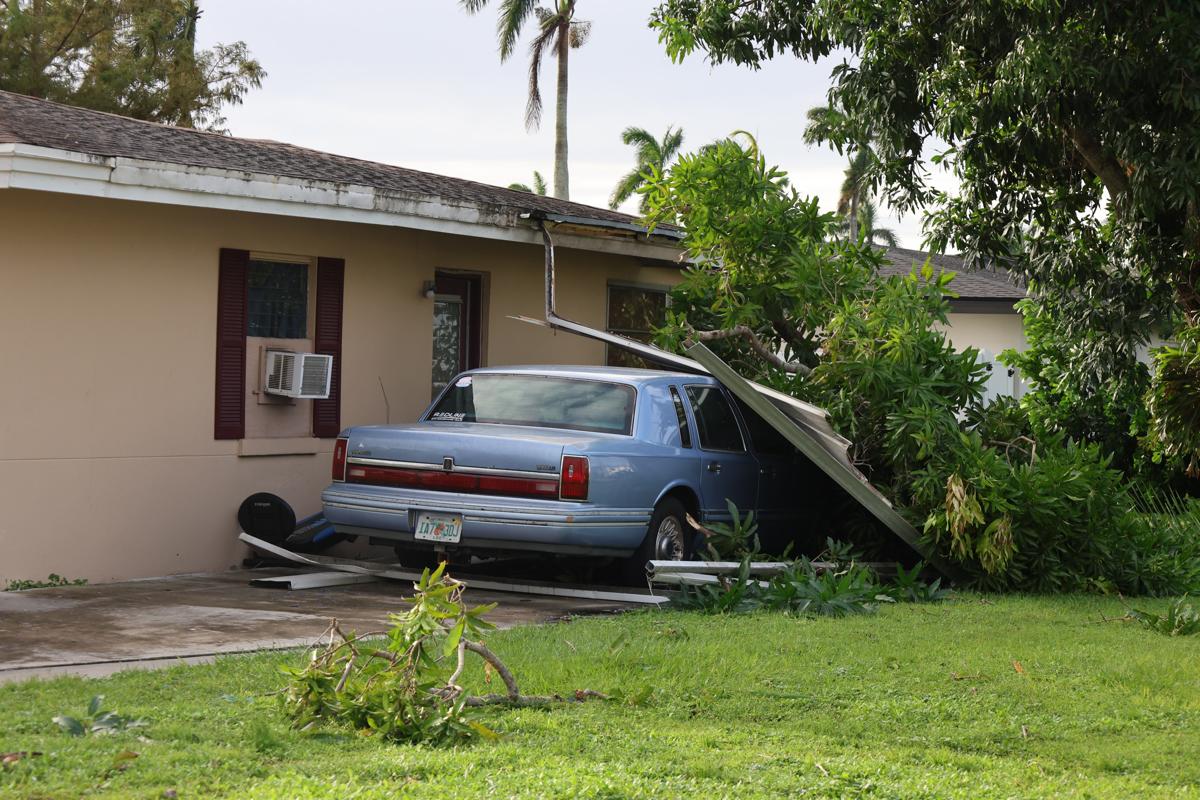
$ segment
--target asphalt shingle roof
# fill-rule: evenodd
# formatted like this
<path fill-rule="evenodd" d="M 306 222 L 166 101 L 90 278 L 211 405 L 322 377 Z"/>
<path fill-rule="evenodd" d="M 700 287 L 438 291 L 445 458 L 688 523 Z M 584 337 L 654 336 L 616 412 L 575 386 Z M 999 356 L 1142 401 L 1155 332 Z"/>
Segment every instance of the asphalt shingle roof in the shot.
<path fill-rule="evenodd" d="M 961 256 L 930 254 L 921 251 L 903 248 L 887 248 L 884 253 L 888 264 L 880 269 L 880 274 L 887 277 L 908 275 L 914 266 L 920 267 L 928 257 L 935 271 L 952 271 L 957 273 L 949 287 L 963 300 L 992 300 L 1015 301 L 1026 297 L 1025 289 L 1004 269 L 989 270 L 969 269 Z"/>
<path fill-rule="evenodd" d="M 610 210 L 456 178 L 327 153 L 271 140 L 245 139 L 154 123 L 0 91 L 0 143 L 23 143 L 106 157 L 121 157 L 321 181 L 361 185 L 391 193 L 439 197 L 447 200 L 499 207 L 515 213 L 530 211 L 636 224 L 636 217 Z"/>
<path fill-rule="evenodd" d="M 511 217 L 527 211 L 637 224 L 636 217 L 610 210 L 461 179 L 328 153 L 270 140 L 245 139 L 154 123 L 0 91 L 0 143 L 22 143 L 105 157 L 119 157 L 364 186 L 390 193 L 428 197 L 501 208 Z M 932 255 L 934 268 L 958 272 L 952 286 L 962 299 L 1018 300 L 1026 294 L 1004 271 L 968 270 L 959 256 Z M 904 275 L 928 256 L 924 252 L 892 247 L 884 253 L 889 263 L 881 272 L 885 275 Z"/>

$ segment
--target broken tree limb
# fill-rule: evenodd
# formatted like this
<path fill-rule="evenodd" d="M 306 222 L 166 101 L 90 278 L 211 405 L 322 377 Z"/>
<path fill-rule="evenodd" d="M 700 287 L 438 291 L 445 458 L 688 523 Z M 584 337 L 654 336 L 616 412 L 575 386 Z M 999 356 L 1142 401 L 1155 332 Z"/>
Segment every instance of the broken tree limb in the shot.
<path fill-rule="evenodd" d="M 491 705 L 506 705 L 518 707 L 537 707 L 560 703 L 583 702 L 589 699 L 599 699 L 606 700 L 610 697 L 603 693 L 588 689 L 575 691 L 571 697 L 563 697 L 559 695 L 544 695 L 511 697 L 507 695 L 495 694 L 489 694 L 467 697 L 463 704 L 470 707 L 479 707 Z"/>
<path fill-rule="evenodd" d="M 505 664 L 484 644 L 463 639 L 462 641 L 466 649 L 479 655 L 495 669 L 505 684 L 510 698 L 516 699 L 520 697 L 519 689 L 515 678 Z"/>
<path fill-rule="evenodd" d="M 691 331 L 692 337 L 700 342 L 707 342 L 732 338 L 744 338 L 756 353 L 770 364 L 790 374 L 808 376 L 811 372 L 811 367 L 798 361 L 788 361 L 765 345 L 755 332 L 749 327 L 745 325 L 737 325 L 732 328 L 720 330 L 698 331 Z"/>

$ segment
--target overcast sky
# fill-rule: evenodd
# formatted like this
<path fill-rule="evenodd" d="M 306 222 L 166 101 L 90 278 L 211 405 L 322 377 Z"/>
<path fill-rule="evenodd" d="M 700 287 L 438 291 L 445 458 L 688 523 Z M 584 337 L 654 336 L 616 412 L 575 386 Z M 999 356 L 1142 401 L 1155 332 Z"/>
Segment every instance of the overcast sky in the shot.
<path fill-rule="evenodd" d="M 545 120 L 541 131 L 527 132 L 524 126 L 527 56 L 525 45 L 505 64 L 499 62 L 495 33 L 497 0 L 477 16 L 468 16 L 455 0 L 201 0 L 200 45 L 243 39 L 269 74 L 262 88 L 249 94 L 244 105 L 227 109 L 228 127 L 235 136 L 273 139 L 341 154 L 502 185 L 517 181 L 528 183 L 535 168 L 552 180 L 554 61 L 544 64 Z M 808 147 L 801 141 L 806 109 L 824 103 L 834 60 L 813 64 L 783 57 L 758 71 L 731 66 L 711 68 L 698 55 L 672 65 L 647 22 L 654 0 L 578 0 L 578 17 L 593 21 L 592 40 L 571 54 L 569 137 L 572 200 L 604 207 L 617 179 L 633 166 L 633 151 L 619 140 L 624 127 L 637 124 L 660 137 L 668 125 L 683 126 L 687 151 L 742 128 L 754 133 L 768 160 L 786 169 L 800 193 L 820 196 L 823 209 L 834 208 L 846 160 L 829 149 Z M 911 214 L 900 221 L 887 214 L 902 246 L 920 247 L 920 220 Z"/>

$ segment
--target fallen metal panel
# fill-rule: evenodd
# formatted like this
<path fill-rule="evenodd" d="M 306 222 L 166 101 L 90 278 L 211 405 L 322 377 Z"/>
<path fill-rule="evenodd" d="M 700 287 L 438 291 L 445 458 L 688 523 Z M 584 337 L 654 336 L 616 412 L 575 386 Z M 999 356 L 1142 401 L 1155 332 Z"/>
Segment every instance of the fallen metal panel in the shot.
<path fill-rule="evenodd" d="M 612 602 L 658 605 L 668 602 L 666 598 L 631 592 L 617 592 L 600 589 L 579 589 L 551 584 L 469 577 L 462 580 L 469 588 L 536 595 L 564 597 Z M 254 548 L 303 565 L 324 567 L 339 571 L 389 580 L 412 582 L 420 579 L 422 572 L 388 568 L 373 562 L 294 553 L 241 531 L 238 538 Z"/>
<path fill-rule="evenodd" d="M 954 575 L 956 571 L 921 543 L 918 531 L 894 509 L 891 504 L 857 469 L 842 458 L 838 458 L 798 426 L 773 403 L 764 398 L 753 386 L 702 344 L 698 343 L 689 347 L 688 352 L 728 389 L 757 413 L 889 529 L 916 551 L 930 564 L 948 576 Z"/>
<path fill-rule="evenodd" d="M 720 585 L 722 579 L 716 575 L 693 572 L 680 572 L 678 573 L 669 573 L 658 575 L 652 579 L 653 583 L 674 586 L 693 586 Z M 752 580 L 764 589 L 770 585 L 767 581 L 759 580 Z"/>
<path fill-rule="evenodd" d="M 652 560 L 647 563 L 647 574 L 652 579 L 669 574 L 685 573 L 722 574 L 735 574 L 740 571 L 741 563 L 732 561 L 674 561 Z M 749 566 L 751 575 L 774 575 L 784 571 L 794 565 L 788 562 L 752 562 Z"/>
<path fill-rule="evenodd" d="M 329 572 L 302 573 L 264 578 L 255 578 L 250 581 L 250 585 L 265 588 L 277 588 L 291 590 L 301 590 L 373 582 L 377 580 L 376 576 L 337 571 Z"/>

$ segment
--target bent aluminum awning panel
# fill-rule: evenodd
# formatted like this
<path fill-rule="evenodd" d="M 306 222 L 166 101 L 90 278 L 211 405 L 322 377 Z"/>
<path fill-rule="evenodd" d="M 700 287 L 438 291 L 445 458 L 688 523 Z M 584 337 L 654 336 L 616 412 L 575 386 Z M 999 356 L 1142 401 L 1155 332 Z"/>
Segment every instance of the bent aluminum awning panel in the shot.
<path fill-rule="evenodd" d="M 760 389 L 746 380 L 702 344 L 697 343 L 688 348 L 688 353 L 728 389 L 757 413 L 890 530 L 918 553 L 930 564 L 948 576 L 957 572 L 922 543 L 918 531 L 894 509 L 891 503 L 851 464 L 844 457 L 838 458 L 809 435 L 779 408 L 760 393 Z"/>

